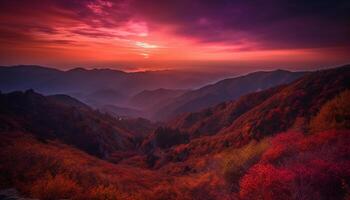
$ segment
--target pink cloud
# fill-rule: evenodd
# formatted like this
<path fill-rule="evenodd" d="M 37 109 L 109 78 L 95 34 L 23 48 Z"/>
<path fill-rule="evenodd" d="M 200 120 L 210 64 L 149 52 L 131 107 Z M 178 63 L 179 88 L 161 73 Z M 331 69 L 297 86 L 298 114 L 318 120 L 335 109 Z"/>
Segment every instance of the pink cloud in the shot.
<path fill-rule="evenodd" d="M 91 11 L 97 14 L 107 14 L 108 12 L 104 10 L 110 8 L 113 6 L 113 3 L 109 1 L 101 0 L 96 0 L 98 1 L 88 3 L 87 6 Z"/>

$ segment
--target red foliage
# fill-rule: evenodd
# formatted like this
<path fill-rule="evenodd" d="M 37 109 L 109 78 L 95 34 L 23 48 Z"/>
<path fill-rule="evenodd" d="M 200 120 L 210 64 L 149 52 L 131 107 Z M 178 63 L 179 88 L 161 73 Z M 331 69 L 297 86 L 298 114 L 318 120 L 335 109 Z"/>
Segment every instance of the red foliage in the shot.
<path fill-rule="evenodd" d="M 350 178 L 350 145 L 349 131 L 329 131 L 317 135 L 307 136 L 295 132 L 282 134 L 278 135 L 272 140 L 270 149 L 265 152 L 258 164 L 251 168 L 245 176 L 240 180 L 240 195 L 242 199 L 344 199 L 349 192 Z"/>
<path fill-rule="evenodd" d="M 284 159 L 289 155 L 294 154 L 292 153 L 296 150 L 294 142 L 298 140 L 304 136 L 300 133 L 295 132 L 291 132 L 287 134 L 280 134 L 274 138 L 271 142 L 272 147 L 267 150 L 262 157 L 261 161 L 264 162 L 268 161 L 272 163 L 275 163 L 279 161 L 279 159 Z"/>
<path fill-rule="evenodd" d="M 13 133 L 9 134 L 1 133 L 0 138 L 0 189 L 12 187 L 17 189 L 26 196 L 44 199 L 60 199 L 64 198 L 75 199 L 94 199 L 98 200 L 113 199 L 146 199 L 136 197 L 137 195 L 144 196 L 148 188 L 153 188 L 160 184 L 167 184 L 166 177 L 150 171 L 123 165 L 116 165 L 96 158 L 74 148 L 55 142 L 42 143 L 36 140 L 28 134 L 17 134 Z"/>
<path fill-rule="evenodd" d="M 278 169 L 273 166 L 269 164 L 259 164 L 254 166 L 242 180 L 240 183 L 241 190 L 240 191 L 240 196 L 244 199 L 263 199 L 270 200 L 268 199 L 281 200 L 285 200 L 290 199 L 291 193 L 290 187 L 295 175 L 292 171 L 283 169 Z"/>

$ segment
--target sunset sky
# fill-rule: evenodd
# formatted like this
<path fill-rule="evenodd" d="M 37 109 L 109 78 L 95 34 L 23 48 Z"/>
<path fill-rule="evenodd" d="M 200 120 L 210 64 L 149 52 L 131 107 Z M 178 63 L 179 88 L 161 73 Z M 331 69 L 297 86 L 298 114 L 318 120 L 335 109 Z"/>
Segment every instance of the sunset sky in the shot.
<path fill-rule="evenodd" d="M 66 69 L 74 67 L 109 67 L 130 70 L 185 69 L 195 68 L 216 69 L 220 68 L 232 70 L 241 67 L 269 67 L 302 68 L 342 64 L 350 62 L 350 1 L 334 0 L 287 1 L 283 0 L 255 0 L 251 1 L 241 0 L 212 1 L 192 0 L 117 0 L 21 0 L 1 0 L 0 5 L 0 65 L 29 64 L 37 64 Z"/>

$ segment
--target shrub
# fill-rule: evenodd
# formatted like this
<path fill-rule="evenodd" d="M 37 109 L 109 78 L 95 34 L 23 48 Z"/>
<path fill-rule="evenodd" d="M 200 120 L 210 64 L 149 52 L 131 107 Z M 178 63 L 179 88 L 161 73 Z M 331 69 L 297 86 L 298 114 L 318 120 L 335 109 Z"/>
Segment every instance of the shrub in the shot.
<path fill-rule="evenodd" d="M 317 115 L 311 120 L 310 125 L 311 132 L 316 133 L 314 132 L 319 132 L 327 130 L 336 129 L 350 129 L 350 91 L 346 90 L 328 102 L 324 104 Z"/>
<path fill-rule="evenodd" d="M 288 170 L 282 169 L 278 169 L 273 166 L 269 164 L 257 164 L 251 169 L 249 171 L 240 182 L 241 191 L 239 192 L 242 199 L 248 199 L 285 200 L 291 199 L 292 192 L 290 188 L 291 182 L 294 177 L 294 173 Z"/>
<path fill-rule="evenodd" d="M 33 197 L 38 198 L 44 200 L 52 200 L 59 199 L 70 198 L 75 195 L 80 193 L 81 191 L 80 187 L 76 184 L 76 182 L 68 178 L 61 175 L 54 176 L 48 175 L 45 177 L 41 178 L 33 183 L 33 185 L 31 188 L 31 193 Z"/>
<path fill-rule="evenodd" d="M 261 159 L 263 163 L 264 162 L 269 162 L 274 164 L 277 165 L 281 164 L 285 160 L 296 153 L 295 142 L 301 140 L 299 139 L 303 138 L 303 134 L 296 132 L 290 132 L 286 133 L 282 133 L 274 137 L 271 141 L 271 148 L 268 148 L 264 153 Z"/>
<path fill-rule="evenodd" d="M 266 139 L 259 142 L 252 142 L 241 148 L 233 150 L 235 151 L 230 152 L 230 155 L 225 158 L 223 162 L 223 174 L 226 181 L 230 186 L 231 191 L 232 190 L 238 190 L 238 182 L 239 180 L 251 166 L 257 162 L 262 154 L 267 148 L 269 146 L 269 142 L 268 139 Z"/>
<path fill-rule="evenodd" d="M 92 189 L 91 188 L 90 195 L 90 199 L 93 200 L 117 200 L 118 198 L 118 197 L 122 196 L 117 187 L 109 185 L 110 186 L 98 186 Z"/>
<path fill-rule="evenodd" d="M 190 194 L 188 193 L 190 192 L 189 189 L 185 188 L 181 187 L 183 186 L 173 185 L 161 185 L 163 186 L 159 186 L 153 190 L 155 191 L 148 197 L 144 199 L 155 200 L 191 200 L 192 198 Z"/>
<path fill-rule="evenodd" d="M 248 171 L 240 181 L 240 189 L 239 194 L 242 199 L 290 199 L 301 200 L 316 199 L 323 200 L 344 199 L 349 194 L 350 176 L 350 164 L 349 160 L 350 154 L 350 149 L 349 145 L 350 141 L 349 135 L 349 131 L 328 131 L 317 134 L 305 136 L 306 135 L 291 132 L 279 135 L 272 139 L 270 148 L 266 151 L 259 162 Z"/>

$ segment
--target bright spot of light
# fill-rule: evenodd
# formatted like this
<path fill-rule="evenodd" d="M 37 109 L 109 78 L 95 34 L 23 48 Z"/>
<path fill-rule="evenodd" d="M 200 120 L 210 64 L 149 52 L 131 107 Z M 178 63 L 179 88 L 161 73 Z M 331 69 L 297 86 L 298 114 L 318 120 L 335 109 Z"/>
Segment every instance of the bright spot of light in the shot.
<path fill-rule="evenodd" d="M 149 54 L 145 53 L 140 53 L 140 55 L 141 55 L 146 59 L 150 58 L 149 57 Z"/>
<path fill-rule="evenodd" d="M 136 42 L 135 45 L 136 45 L 143 48 L 150 49 L 158 48 L 159 46 L 153 44 L 149 44 L 144 42 Z"/>

